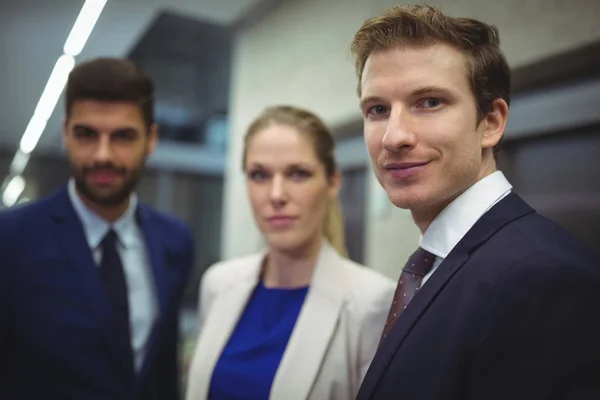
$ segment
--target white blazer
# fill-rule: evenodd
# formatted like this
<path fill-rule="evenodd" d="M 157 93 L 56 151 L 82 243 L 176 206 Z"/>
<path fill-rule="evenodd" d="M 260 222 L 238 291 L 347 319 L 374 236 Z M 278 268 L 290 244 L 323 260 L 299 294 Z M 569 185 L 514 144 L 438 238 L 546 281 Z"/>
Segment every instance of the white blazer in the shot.
<path fill-rule="evenodd" d="M 394 294 L 395 282 L 371 269 L 362 266 L 340 256 L 328 243 L 323 242 L 308 293 L 278 368 L 271 388 L 270 399 L 279 400 L 345 400 L 354 399 L 377 347 Z M 265 252 L 215 264 L 205 272 L 200 286 L 199 313 L 199 335 L 189 373 L 186 400 L 203 400 L 207 398 L 213 370 L 258 281 Z"/>

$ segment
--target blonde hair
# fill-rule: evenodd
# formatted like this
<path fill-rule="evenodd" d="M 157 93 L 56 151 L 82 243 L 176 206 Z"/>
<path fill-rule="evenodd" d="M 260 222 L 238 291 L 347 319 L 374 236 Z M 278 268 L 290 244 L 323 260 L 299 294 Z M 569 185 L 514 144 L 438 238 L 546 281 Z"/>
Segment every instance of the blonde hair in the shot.
<path fill-rule="evenodd" d="M 244 138 L 244 146 L 242 160 L 242 170 L 246 170 L 248 144 L 256 134 L 274 123 L 289 126 L 297 129 L 300 134 L 306 135 L 311 139 L 317 158 L 324 166 L 327 178 L 331 179 L 337 171 L 334 152 L 335 148 L 335 142 L 331 131 L 320 118 L 308 110 L 292 106 L 280 105 L 267 108 L 255 119 L 249 127 Z M 348 253 L 345 244 L 344 221 L 340 202 L 338 197 L 329 201 L 324 221 L 324 236 L 341 256 L 347 257 Z"/>

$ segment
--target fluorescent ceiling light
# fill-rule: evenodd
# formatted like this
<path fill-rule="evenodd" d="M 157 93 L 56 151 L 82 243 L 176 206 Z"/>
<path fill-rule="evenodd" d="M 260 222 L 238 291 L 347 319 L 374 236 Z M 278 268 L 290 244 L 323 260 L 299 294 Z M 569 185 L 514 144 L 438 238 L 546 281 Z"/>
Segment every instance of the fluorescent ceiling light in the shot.
<path fill-rule="evenodd" d="M 12 207 L 16 203 L 23 191 L 25 187 L 25 180 L 19 175 L 14 177 L 13 177 L 7 185 L 2 198 L 4 205 L 8 207 Z"/>
<path fill-rule="evenodd" d="M 30 154 L 26 154 L 19 150 L 18 149 L 15 155 L 10 166 L 10 175 L 21 175 L 23 172 L 30 158 Z"/>
<path fill-rule="evenodd" d="M 38 115 L 34 114 L 30 121 L 20 142 L 19 151 L 27 154 L 31 153 L 37 144 L 47 124 L 47 120 L 44 120 L 38 117 Z"/>
<path fill-rule="evenodd" d="M 75 57 L 81 52 L 87 41 L 106 3 L 106 0 L 86 0 L 63 47 L 64 53 L 58 59 L 20 142 L 19 149 L 11 165 L 11 173 L 20 176 L 28 162 L 30 153 L 34 150 L 59 100 L 69 75 L 75 64 Z M 13 195 L 9 193 L 8 197 L 9 203 Z"/>
<path fill-rule="evenodd" d="M 66 55 L 61 55 L 56 62 L 54 68 L 41 96 L 37 106 L 33 114 L 40 114 L 40 118 L 47 120 L 49 119 L 58 101 L 66 83 L 69 75 L 75 64 L 75 60 L 72 56 Z"/>
<path fill-rule="evenodd" d="M 20 149 L 23 153 L 28 154 L 34 150 L 61 95 L 68 78 L 68 75 L 75 65 L 75 61 L 73 57 L 68 55 L 62 55 L 58 59 L 42 94 L 32 117 L 20 142 Z"/>
<path fill-rule="evenodd" d="M 77 56 L 81 52 L 91 33 L 106 3 L 106 0 L 86 0 L 70 33 L 65 43 L 63 51 L 66 55 Z"/>

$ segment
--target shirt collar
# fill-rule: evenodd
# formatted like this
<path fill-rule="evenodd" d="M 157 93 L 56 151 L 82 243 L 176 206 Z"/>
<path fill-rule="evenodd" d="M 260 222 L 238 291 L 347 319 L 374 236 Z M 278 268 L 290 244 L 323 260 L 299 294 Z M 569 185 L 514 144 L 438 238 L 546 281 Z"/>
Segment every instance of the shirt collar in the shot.
<path fill-rule="evenodd" d="M 78 195 L 75 186 L 75 182 L 72 177 L 68 183 L 68 192 L 70 200 L 73 205 L 78 216 L 82 223 L 88 244 L 93 249 L 97 248 L 108 231 L 112 227 L 110 223 L 88 208 Z M 135 216 L 138 200 L 136 194 L 131 194 L 130 203 L 126 212 L 116 221 L 112 225 L 119 238 L 120 243 L 125 247 L 129 247 L 135 243 L 137 227 L 136 225 Z"/>
<path fill-rule="evenodd" d="M 421 247 L 442 259 L 446 258 L 450 252 L 479 219 L 494 205 L 512 191 L 512 186 L 501 171 L 496 171 L 474 184 L 449 204 L 432 222 L 421 238 Z"/>

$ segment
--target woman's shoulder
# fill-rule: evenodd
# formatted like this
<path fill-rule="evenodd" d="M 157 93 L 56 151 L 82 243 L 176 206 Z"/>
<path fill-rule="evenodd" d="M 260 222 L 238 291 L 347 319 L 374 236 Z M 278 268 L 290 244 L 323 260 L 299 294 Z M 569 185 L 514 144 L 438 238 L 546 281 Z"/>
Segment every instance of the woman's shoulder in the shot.
<path fill-rule="evenodd" d="M 350 295 L 350 299 L 360 303 L 376 305 L 384 304 L 388 307 L 392 299 L 396 286 L 395 281 L 374 269 L 345 258 L 340 257 L 341 262 L 340 267 L 344 269 L 346 275 L 347 289 Z"/>
<path fill-rule="evenodd" d="M 238 282 L 246 277 L 250 278 L 254 276 L 263 256 L 262 253 L 248 255 L 234 258 L 217 262 L 207 268 L 203 275 L 203 281 L 211 286 L 221 286 L 226 285 L 231 282 Z"/>
<path fill-rule="evenodd" d="M 341 266 L 344 268 L 352 282 L 361 283 L 360 287 L 364 287 L 368 285 L 385 288 L 390 286 L 395 287 L 395 283 L 392 279 L 375 269 L 346 258 L 340 256 Z"/>

